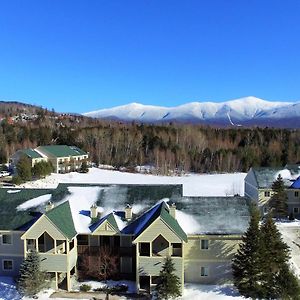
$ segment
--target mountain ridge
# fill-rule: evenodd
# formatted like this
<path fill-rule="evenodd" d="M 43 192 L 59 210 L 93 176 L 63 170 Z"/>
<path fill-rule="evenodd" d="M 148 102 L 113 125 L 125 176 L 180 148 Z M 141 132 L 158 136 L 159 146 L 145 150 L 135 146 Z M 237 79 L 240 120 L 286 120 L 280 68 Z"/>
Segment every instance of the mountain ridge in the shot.
<path fill-rule="evenodd" d="M 260 126 L 285 127 L 300 128 L 300 107 L 300 103 L 296 102 L 273 102 L 250 96 L 223 102 L 191 102 L 173 107 L 146 105 L 134 102 L 129 104 L 85 113 L 82 114 L 88 117 L 103 119 L 110 119 L 122 121 L 132 121 L 149 123 L 172 122 L 197 123 L 201 124 L 227 126 L 251 126 L 255 125 Z M 292 119 L 293 125 L 288 121 Z"/>

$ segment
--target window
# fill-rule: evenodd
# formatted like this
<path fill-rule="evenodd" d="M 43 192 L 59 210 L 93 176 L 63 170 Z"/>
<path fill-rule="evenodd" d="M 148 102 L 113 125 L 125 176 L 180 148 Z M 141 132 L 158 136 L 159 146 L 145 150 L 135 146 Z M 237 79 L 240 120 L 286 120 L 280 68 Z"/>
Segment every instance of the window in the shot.
<path fill-rule="evenodd" d="M 265 197 L 270 197 L 270 191 L 265 191 L 264 194 Z"/>
<path fill-rule="evenodd" d="M 207 240 L 201 240 L 200 243 L 201 250 L 207 250 L 209 247 L 209 241 Z"/>
<path fill-rule="evenodd" d="M 3 265 L 3 269 L 4 271 L 8 271 L 13 270 L 13 261 L 11 260 L 4 260 L 2 261 Z"/>
<path fill-rule="evenodd" d="M 208 275 L 208 267 L 201 267 L 201 272 L 200 273 L 201 277 L 207 277 Z"/>
<path fill-rule="evenodd" d="M 299 197 L 299 191 L 295 191 L 294 194 L 295 197 Z"/>
<path fill-rule="evenodd" d="M 139 250 L 140 256 L 150 256 L 150 243 L 140 243 L 139 246 Z"/>
<path fill-rule="evenodd" d="M 300 213 L 299 212 L 299 207 L 294 207 L 293 212 L 296 214 Z"/>
<path fill-rule="evenodd" d="M 2 244 L 7 245 L 11 245 L 12 243 L 12 236 L 9 234 L 3 234 L 2 237 Z"/>
<path fill-rule="evenodd" d="M 78 245 L 89 245 L 88 236 L 89 235 L 78 235 L 77 238 Z"/>

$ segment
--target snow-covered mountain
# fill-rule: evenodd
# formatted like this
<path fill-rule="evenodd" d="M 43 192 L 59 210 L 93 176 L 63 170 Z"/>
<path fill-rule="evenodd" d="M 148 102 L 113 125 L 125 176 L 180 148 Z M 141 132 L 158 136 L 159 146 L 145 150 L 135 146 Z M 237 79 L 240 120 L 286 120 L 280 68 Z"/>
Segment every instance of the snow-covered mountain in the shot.
<path fill-rule="evenodd" d="M 282 102 L 275 102 L 267 101 L 251 96 L 220 103 L 214 102 L 194 102 L 174 107 L 153 106 L 136 103 L 90 112 L 83 114 L 86 116 L 105 119 L 112 119 L 126 121 L 151 122 L 169 122 L 173 121 L 227 126 L 226 125 L 246 126 L 257 125 L 281 127 L 300 127 L 300 103 Z"/>

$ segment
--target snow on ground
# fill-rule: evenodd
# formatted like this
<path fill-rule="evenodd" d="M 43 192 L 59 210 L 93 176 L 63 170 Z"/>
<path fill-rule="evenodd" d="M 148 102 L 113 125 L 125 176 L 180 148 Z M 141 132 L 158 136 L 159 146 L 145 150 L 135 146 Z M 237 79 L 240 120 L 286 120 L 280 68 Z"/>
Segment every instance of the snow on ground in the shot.
<path fill-rule="evenodd" d="M 128 293 L 135 293 L 136 291 L 136 285 L 134 281 L 125 280 L 117 281 L 111 280 L 107 280 L 107 282 L 101 281 L 92 281 L 76 282 L 73 286 L 73 290 L 75 291 L 79 291 L 79 289 L 82 284 L 86 284 L 91 286 L 91 290 L 99 288 L 104 288 L 105 286 L 112 287 L 113 287 L 117 285 L 124 285 L 128 286 L 127 294 Z"/>
<path fill-rule="evenodd" d="M 295 274 L 300 278 L 300 223 L 299 219 L 294 221 L 282 222 L 276 222 L 276 224 L 279 230 L 282 235 L 284 242 L 289 246 L 291 251 L 290 256 L 291 254 L 290 263 L 291 261 L 291 266 Z"/>
<path fill-rule="evenodd" d="M 244 180 L 246 173 L 207 174 L 188 174 L 184 176 L 158 176 L 145 174 L 129 173 L 111 170 L 106 170 L 95 168 L 91 168 L 89 172 L 85 174 L 83 173 L 72 172 L 67 174 L 51 174 L 47 178 L 23 184 L 19 187 L 34 188 L 56 188 L 59 183 L 83 183 L 106 184 L 183 184 L 183 196 L 230 196 L 235 194 L 244 195 Z"/>
<path fill-rule="evenodd" d="M 0 300 L 20 300 L 21 298 L 16 289 L 15 283 L 11 277 L 0 277 Z"/>
<path fill-rule="evenodd" d="M 234 288 L 234 286 L 229 284 L 227 285 L 211 285 L 189 284 L 185 284 L 185 287 L 184 292 L 182 297 L 178 298 L 178 300 L 191 300 L 189 299 L 202 300 L 244 300 L 247 299 L 239 295 L 238 291 Z"/>
<path fill-rule="evenodd" d="M 47 202 L 51 199 L 52 195 L 50 194 L 46 194 L 41 196 L 40 196 L 29 200 L 23 203 L 16 208 L 16 209 L 20 211 L 22 210 L 26 210 L 33 207 L 39 206 Z"/>

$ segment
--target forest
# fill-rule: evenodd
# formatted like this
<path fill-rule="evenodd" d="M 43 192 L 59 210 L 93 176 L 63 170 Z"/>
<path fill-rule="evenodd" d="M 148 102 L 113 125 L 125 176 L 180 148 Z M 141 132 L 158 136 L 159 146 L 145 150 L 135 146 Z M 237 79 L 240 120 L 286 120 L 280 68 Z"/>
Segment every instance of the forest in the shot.
<path fill-rule="evenodd" d="M 4 118 L 0 125 L 0 163 L 6 163 L 15 150 L 49 144 L 62 144 L 75 145 L 89 152 L 91 159 L 94 163 L 111 165 L 117 168 L 122 167 L 133 168 L 138 165 L 152 165 L 159 174 L 167 174 L 174 171 L 183 172 L 197 172 L 201 173 L 247 171 L 251 166 L 283 166 L 287 163 L 296 163 L 300 161 L 300 130 L 295 130 L 264 128 L 216 128 L 198 125 L 169 123 L 161 125 L 155 124 L 122 123 L 115 121 L 96 120 L 77 115 L 59 115 L 53 111 L 38 110 L 36 120 L 10 123 Z"/>

